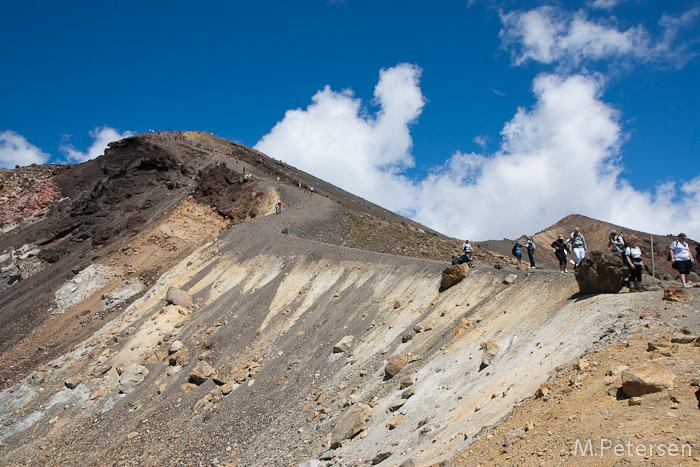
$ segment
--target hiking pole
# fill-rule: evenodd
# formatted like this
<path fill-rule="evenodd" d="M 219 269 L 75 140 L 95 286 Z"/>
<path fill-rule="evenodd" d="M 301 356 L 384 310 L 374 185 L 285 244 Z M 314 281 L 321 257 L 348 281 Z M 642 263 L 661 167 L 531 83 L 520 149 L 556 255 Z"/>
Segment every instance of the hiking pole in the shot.
<path fill-rule="evenodd" d="M 655 277 L 654 258 L 654 251 L 653 234 L 651 237 L 651 253 L 652 271 L 652 277 Z"/>

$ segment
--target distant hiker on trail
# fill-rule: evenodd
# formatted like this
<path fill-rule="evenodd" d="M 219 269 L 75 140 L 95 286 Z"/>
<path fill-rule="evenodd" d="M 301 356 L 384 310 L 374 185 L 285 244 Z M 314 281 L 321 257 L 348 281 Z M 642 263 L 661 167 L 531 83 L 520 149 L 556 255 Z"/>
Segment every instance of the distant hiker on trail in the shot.
<path fill-rule="evenodd" d="M 516 241 L 512 249 L 512 255 L 516 257 L 517 263 L 517 269 L 520 270 L 521 268 L 521 264 L 522 256 L 521 247 L 522 245 L 517 241 Z"/>
<path fill-rule="evenodd" d="M 464 259 L 464 261 L 468 263 L 469 265 L 473 260 L 473 255 L 472 257 L 473 249 L 468 239 L 466 240 L 465 240 L 462 246 L 462 251 Z"/>
<path fill-rule="evenodd" d="M 555 248 L 555 255 L 559 262 L 560 270 L 561 273 L 566 273 L 567 253 L 568 249 L 566 244 L 564 241 L 564 237 L 562 234 L 558 234 L 558 239 L 551 244 L 552 247 Z"/>
<path fill-rule="evenodd" d="M 568 242 L 571 246 L 576 259 L 575 264 L 576 269 L 581 261 L 586 255 L 587 248 L 586 245 L 585 240 L 578 227 L 576 227 L 573 232 L 570 236 Z"/>
<path fill-rule="evenodd" d="M 609 234 L 609 241 L 608 246 L 612 248 L 612 252 L 621 252 L 625 249 L 625 244 L 623 239 L 615 230 L 611 230 Z"/>
<path fill-rule="evenodd" d="M 640 286 L 642 279 L 643 263 L 641 249 L 636 244 L 636 237 L 632 236 L 628 239 L 628 245 L 625 249 L 624 254 L 628 261 L 631 273 L 630 276 L 630 291 L 634 290 L 641 291 Z"/>
<path fill-rule="evenodd" d="M 670 253 L 673 268 L 679 271 L 683 288 L 689 288 L 693 287 L 688 283 L 688 274 L 691 272 L 694 260 L 689 248 L 686 234 L 680 233 L 677 238 L 679 238 L 670 245 Z"/>
<path fill-rule="evenodd" d="M 465 240 L 462 246 L 462 251 L 465 256 L 467 256 L 471 257 L 472 252 L 473 250 L 468 239 L 466 240 Z"/>
<path fill-rule="evenodd" d="M 534 252 L 536 248 L 536 247 L 532 238 L 533 237 L 527 237 L 527 241 L 526 246 L 527 251 L 530 264 L 531 269 L 535 268 Z"/>
<path fill-rule="evenodd" d="M 472 247 L 469 242 L 469 240 L 465 240 L 462 246 L 461 251 L 462 254 L 459 256 L 452 256 L 452 264 L 456 265 L 467 263 L 469 266 L 473 260 L 472 253 Z"/>
<path fill-rule="evenodd" d="M 280 213 L 282 209 L 282 205 L 281 201 L 277 201 L 279 202 L 275 205 L 276 214 L 278 214 Z"/>

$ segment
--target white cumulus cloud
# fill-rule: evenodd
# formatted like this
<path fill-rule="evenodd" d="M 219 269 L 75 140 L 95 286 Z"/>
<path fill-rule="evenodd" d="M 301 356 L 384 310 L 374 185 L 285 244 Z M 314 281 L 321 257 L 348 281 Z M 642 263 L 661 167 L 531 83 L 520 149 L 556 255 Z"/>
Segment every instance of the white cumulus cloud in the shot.
<path fill-rule="evenodd" d="M 59 149 L 65 156 L 68 163 L 71 164 L 79 163 L 96 158 L 104 154 L 105 149 L 107 148 L 109 143 L 123 139 L 134 135 L 135 133 L 128 131 L 121 133 L 116 129 L 106 126 L 102 126 L 91 131 L 90 134 L 94 141 L 85 153 L 74 148 L 72 145 L 66 144 L 61 145 Z"/>
<path fill-rule="evenodd" d="M 604 81 L 580 75 L 567 76 L 539 75 L 532 86 L 538 102 L 530 109 L 521 108 L 502 130 L 503 141 L 500 151 L 490 156 L 458 153 L 452 156 L 445 165 L 419 183 L 413 216 L 416 220 L 453 235 L 480 238 L 516 237 L 522 234 L 536 232 L 569 214 L 576 213 L 645 231 L 667 233 L 683 230 L 696 237 L 700 237 L 700 219 L 688 214 L 700 211 L 700 175 L 676 188 L 672 183 L 661 184 L 653 193 L 635 190 L 621 175 L 623 167 L 618 153 L 625 136 L 620 128 L 618 112 L 599 98 Z"/>
<path fill-rule="evenodd" d="M 25 137 L 11 130 L 6 130 L 0 133 L 0 168 L 4 168 L 8 169 L 13 168 L 17 165 L 24 166 L 32 164 L 45 164 L 51 155 L 44 152 L 34 145 L 28 142 Z"/>
<path fill-rule="evenodd" d="M 292 110 L 256 145 L 257 149 L 298 167 L 334 184 L 449 235 L 479 239 L 512 237 L 535 232 L 574 212 L 636 229 L 663 233 L 683 231 L 694 237 L 700 237 L 700 219 L 688 213 L 700 212 L 700 175 L 676 187 L 673 183 L 662 184 L 653 193 L 636 190 L 621 176 L 623 168 L 619 150 L 626 137 L 621 128 L 619 112 L 600 98 L 606 81 L 594 76 L 543 74 L 534 80 L 533 89 L 537 102 L 530 108 L 521 108 L 503 128 L 501 148 L 493 154 L 455 153 L 421 179 L 409 179 L 403 171 L 413 165 L 409 124 L 416 121 L 425 101 L 419 89 L 420 68 L 402 65 L 382 72 L 375 92 L 375 102 L 381 107 L 375 116 L 369 115 L 350 90 L 338 93 L 326 88 L 315 95 L 307 110 Z"/>
<path fill-rule="evenodd" d="M 548 64 L 556 63 L 561 69 L 579 66 L 587 62 L 611 59 L 621 59 L 663 66 L 682 68 L 695 56 L 679 38 L 681 32 L 696 25 L 700 10 L 696 7 L 676 16 L 665 14 L 659 22 L 659 35 L 655 38 L 642 24 L 622 31 L 616 27 L 614 18 L 590 19 L 585 11 L 570 12 L 554 6 L 543 6 L 532 10 L 501 13 L 502 29 L 500 34 L 503 48 L 510 51 L 513 64 L 520 65 L 532 61 Z"/>
<path fill-rule="evenodd" d="M 380 109 L 372 116 L 350 89 L 338 93 L 327 86 L 312 97 L 312 104 L 305 109 L 289 110 L 278 124 L 255 145 L 256 149 L 283 160 L 322 179 L 375 202 L 380 202 L 391 209 L 400 209 L 400 195 L 412 185 L 400 172 L 414 165 L 414 159 L 411 153 L 412 143 L 409 127 L 415 121 L 422 111 L 425 101 L 418 84 L 421 74 L 421 68 L 408 64 L 400 64 L 395 67 L 382 70 L 374 92 L 373 103 Z"/>

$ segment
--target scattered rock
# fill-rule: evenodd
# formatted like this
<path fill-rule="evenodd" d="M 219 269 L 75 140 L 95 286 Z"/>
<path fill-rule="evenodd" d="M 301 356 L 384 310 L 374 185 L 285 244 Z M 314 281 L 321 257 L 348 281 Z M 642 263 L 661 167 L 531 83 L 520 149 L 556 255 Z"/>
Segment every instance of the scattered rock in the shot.
<path fill-rule="evenodd" d="M 628 405 L 631 406 L 637 406 L 642 404 L 642 398 L 637 396 L 633 397 L 631 397 L 628 401 Z"/>
<path fill-rule="evenodd" d="M 472 323 L 465 317 L 463 317 L 458 325 L 455 329 L 453 334 L 455 338 L 456 337 L 459 336 L 464 330 L 470 327 L 471 327 Z"/>
<path fill-rule="evenodd" d="M 416 461 L 412 459 L 408 459 L 398 466 L 401 467 L 417 467 Z"/>
<path fill-rule="evenodd" d="M 325 465 L 323 462 L 313 459 L 315 460 L 310 460 L 301 462 L 298 466 L 299 467 L 325 467 Z"/>
<path fill-rule="evenodd" d="M 392 448 L 388 450 L 380 453 L 375 456 L 371 461 L 372 465 L 376 465 L 382 462 L 392 455 L 394 451 Z"/>
<path fill-rule="evenodd" d="M 333 348 L 333 353 L 342 353 L 348 351 L 350 348 L 355 337 L 351 335 L 347 335 L 342 338 Z"/>
<path fill-rule="evenodd" d="M 120 377 L 119 384 L 119 390 L 121 393 L 128 394 L 132 392 L 145 378 L 148 375 L 149 371 L 145 366 L 131 362 L 125 366 L 124 370 Z"/>
<path fill-rule="evenodd" d="M 662 355 L 669 357 L 677 351 L 677 346 L 667 342 L 654 341 L 656 342 L 649 342 L 647 351 L 651 352 L 658 351 Z"/>
<path fill-rule="evenodd" d="M 401 353 L 390 357 L 389 361 L 385 369 L 385 374 L 387 378 L 393 378 L 408 362 L 408 355 L 405 353 Z"/>
<path fill-rule="evenodd" d="M 510 431 L 504 435 L 504 445 L 509 446 L 515 443 L 521 439 L 524 439 L 525 436 L 522 428 L 517 428 Z"/>
<path fill-rule="evenodd" d="M 166 301 L 174 305 L 189 309 L 193 308 L 193 303 L 192 299 L 188 293 L 172 286 L 168 291 L 166 295 Z"/>
<path fill-rule="evenodd" d="M 403 390 L 404 389 L 414 384 L 414 381 L 412 377 L 403 377 L 400 381 L 400 385 L 399 389 Z"/>
<path fill-rule="evenodd" d="M 629 397 L 633 397 L 665 390 L 673 388 L 676 376 L 667 368 L 663 365 L 652 363 L 630 368 L 622 372 L 622 381 L 621 390 Z"/>
<path fill-rule="evenodd" d="M 390 430 L 396 429 L 404 419 L 404 415 L 400 414 L 398 414 L 389 421 L 386 426 Z"/>
<path fill-rule="evenodd" d="M 69 378 L 65 380 L 65 386 L 70 389 L 74 389 L 82 382 L 82 378 L 79 376 L 75 376 Z"/>
<path fill-rule="evenodd" d="M 504 346 L 501 342 L 494 340 L 489 340 L 481 343 L 481 348 L 483 349 L 482 360 L 483 365 L 487 366 L 493 363 L 496 358 L 503 350 Z"/>
<path fill-rule="evenodd" d="M 659 317 L 659 313 L 656 309 L 647 308 L 640 313 L 640 319 L 655 319 Z"/>
<path fill-rule="evenodd" d="M 535 397 L 538 398 L 546 397 L 550 392 L 552 388 L 552 386 L 548 384 L 543 384 L 535 393 Z"/>
<path fill-rule="evenodd" d="M 363 403 L 358 403 L 350 408 L 340 419 L 334 428 L 331 437 L 331 446 L 337 447 L 344 440 L 353 438 L 362 431 L 371 414 L 371 408 L 367 405 Z"/>
<path fill-rule="evenodd" d="M 205 361 L 199 361 L 189 373 L 189 379 L 194 383 L 199 385 L 205 382 L 205 381 L 216 374 L 214 368 Z"/>
<path fill-rule="evenodd" d="M 170 345 L 168 352 L 170 355 L 174 354 L 182 349 L 183 349 L 184 345 L 181 341 L 177 340 Z"/>
<path fill-rule="evenodd" d="M 185 383 L 181 385 L 181 389 L 185 394 L 189 393 L 194 389 L 198 386 L 192 383 Z"/>
<path fill-rule="evenodd" d="M 510 274 L 506 276 L 506 277 L 503 281 L 504 284 L 509 285 L 513 283 L 517 278 L 517 275 L 515 274 Z"/>
<path fill-rule="evenodd" d="M 676 302 L 687 302 L 693 299 L 692 295 L 688 289 L 684 289 L 676 286 L 672 286 L 664 288 L 664 294 L 663 299 L 667 301 Z"/>
<path fill-rule="evenodd" d="M 673 333 L 671 341 L 672 343 L 683 344 L 688 344 L 694 342 L 698 337 L 699 336 L 694 336 L 678 332 L 674 333 Z"/>

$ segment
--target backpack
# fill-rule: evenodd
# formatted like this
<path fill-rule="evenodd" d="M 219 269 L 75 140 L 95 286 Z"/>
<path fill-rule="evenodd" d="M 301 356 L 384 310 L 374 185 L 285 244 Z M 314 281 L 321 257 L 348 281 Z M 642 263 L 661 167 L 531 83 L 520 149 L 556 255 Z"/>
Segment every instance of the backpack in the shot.
<path fill-rule="evenodd" d="M 519 249 L 520 245 L 516 243 L 513 247 L 512 250 L 512 255 L 518 257 L 516 256 L 520 253 Z"/>

